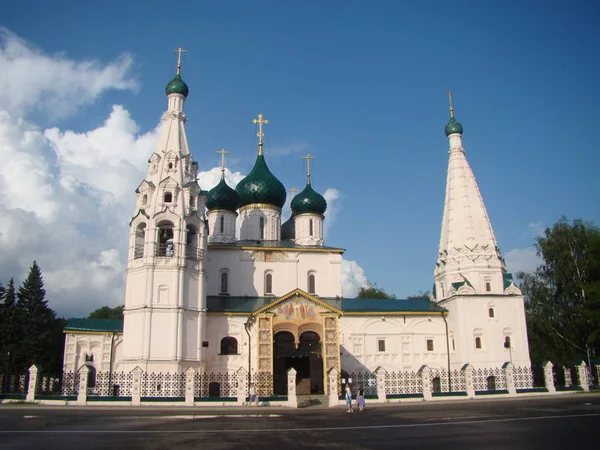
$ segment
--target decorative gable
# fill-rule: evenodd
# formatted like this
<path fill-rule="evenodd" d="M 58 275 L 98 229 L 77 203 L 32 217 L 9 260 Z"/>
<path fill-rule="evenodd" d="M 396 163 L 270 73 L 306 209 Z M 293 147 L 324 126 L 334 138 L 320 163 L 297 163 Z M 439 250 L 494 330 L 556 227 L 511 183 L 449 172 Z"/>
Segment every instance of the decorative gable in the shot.
<path fill-rule="evenodd" d="M 295 322 L 315 320 L 320 320 L 320 314 L 323 312 L 342 314 L 342 311 L 299 289 L 296 289 L 271 303 L 255 311 L 254 314 L 259 314 L 265 312 L 270 312 L 275 314 L 274 320 L 281 321 L 290 321 Z"/>

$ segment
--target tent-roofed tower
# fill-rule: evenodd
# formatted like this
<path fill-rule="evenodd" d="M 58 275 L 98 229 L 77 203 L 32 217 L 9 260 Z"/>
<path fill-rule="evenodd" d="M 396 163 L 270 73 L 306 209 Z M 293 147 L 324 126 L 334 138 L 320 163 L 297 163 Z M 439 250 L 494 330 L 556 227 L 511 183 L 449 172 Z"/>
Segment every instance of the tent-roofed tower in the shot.
<path fill-rule="evenodd" d="M 190 90 L 181 77 L 181 48 L 178 55 L 176 76 L 166 85 L 167 111 L 163 114 L 161 128 L 154 153 L 149 157 L 146 177 L 136 190 L 137 203 L 130 225 L 129 252 L 127 269 L 124 326 L 123 370 L 129 371 L 138 366 L 145 371 L 168 372 L 180 372 L 190 366 L 199 366 L 202 359 L 201 346 L 196 345 L 203 329 L 205 302 L 204 256 L 206 249 L 203 199 L 196 177 L 198 166 L 191 156 L 185 130 L 186 117 L 183 107 Z"/>

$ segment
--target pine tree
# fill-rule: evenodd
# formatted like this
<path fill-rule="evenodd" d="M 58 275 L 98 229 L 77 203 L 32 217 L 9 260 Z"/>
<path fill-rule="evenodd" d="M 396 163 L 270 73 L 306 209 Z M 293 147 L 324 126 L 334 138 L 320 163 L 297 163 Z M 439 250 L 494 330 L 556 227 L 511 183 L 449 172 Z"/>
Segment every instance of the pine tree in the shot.
<path fill-rule="evenodd" d="M 1 314 L 0 331 L 1 341 L 0 349 L 2 357 L 1 359 L 3 364 L 2 368 L 3 372 L 14 373 L 18 371 L 14 369 L 14 361 L 20 359 L 22 354 L 19 343 L 21 337 L 22 325 L 21 317 L 16 305 L 16 291 L 12 277 L 3 292 L 3 298 L 4 302 L 1 309 Z"/>

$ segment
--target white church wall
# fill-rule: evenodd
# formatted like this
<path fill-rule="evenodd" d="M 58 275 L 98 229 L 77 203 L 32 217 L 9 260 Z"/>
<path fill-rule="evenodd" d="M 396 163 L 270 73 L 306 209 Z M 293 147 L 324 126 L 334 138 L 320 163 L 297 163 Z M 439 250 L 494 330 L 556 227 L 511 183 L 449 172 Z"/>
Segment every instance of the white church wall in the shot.
<path fill-rule="evenodd" d="M 207 326 L 207 337 L 209 345 L 205 352 L 206 364 L 205 370 L 210 373 L 232 373 L 241 368 L 248 369 L 248 337 L 246 333 L 244 325 L 247 319 L 245 316 L 231 316 L 218 314 L 208 315 Z M 221 354 L 221 340 L 226 337 L 232 337 L 237 340 L 238 350 L 238 354 L 228 355 Z"/>

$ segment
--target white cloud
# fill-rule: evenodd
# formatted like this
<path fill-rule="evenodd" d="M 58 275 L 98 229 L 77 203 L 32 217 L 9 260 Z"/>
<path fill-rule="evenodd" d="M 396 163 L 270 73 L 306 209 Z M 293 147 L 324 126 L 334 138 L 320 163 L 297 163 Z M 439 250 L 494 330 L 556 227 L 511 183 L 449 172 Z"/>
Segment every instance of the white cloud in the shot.
<path fill-rule="evenodd" d="M 197 178 L 199 184 L 202 190 L 209 190 L 216 186 L 221 179 L 221 167 L 216 167 L 206 171 L 202 171 L 198 173 Z M 232 172 L 226 167 L 224 173 L 226 182 L 231 188 L 235 189 L 237 185 L 245 176 L 239 172 Z"/>
<path fill-rule="evenodd" d="M 512 249 L 505 254 L 505 258 L 508 270 L 513 273 L 520 272 L 533 273 L 538 266 L 542 264 L 542 259 L 536 254 L 536 250 L 533 246 L 528 248 L 520 249 Z"/>
<path fill-rule="evenodd" d="M 528 226 L 530 229 L 534 237 L 536 238 L 545 236 L 545 231 L 546 227 L 540 222 L 533 222 L 535 223 L 530 223 Z"/>
<path fill-rule="evenodd" d="M 339 201 L 341 197 L 340 193 L 337 189 L 333 188 L 329 188 L 324 192 L 323 196 L 327 202 L 327 206 L 326 217 L 323 223 L 323 228 L 324 238 L 327 238 L 329 231 L 334 223 L 336 218 L 337 214 L 341 208 L 340 202 Z"/>
<path fill-rule="evenodd" d="M 342 260 L 342 295 L 346 298 L 355 298 L 361 287 L 368 287 L 368 281 L 363 269 L 354 261 Z"/>
<path fill-rule="evenodd" d="M 36 109 L 57 118 L 67 116 L 75 112 L 79 106 L 91 103 L 107 90 L 112 89 L 127 90 L 137 90 L 138 82 L 130 77 L 129 73 L 133 65 L 133 57 L 125 54 L 115 61 L 105 64 L 95 60 L 79 61 L 70 60 L 61 54 L 49 55 L 5 28 L 0 27 L 0 87 L 0 109 L 5 109 L 18 116 Z"/>

